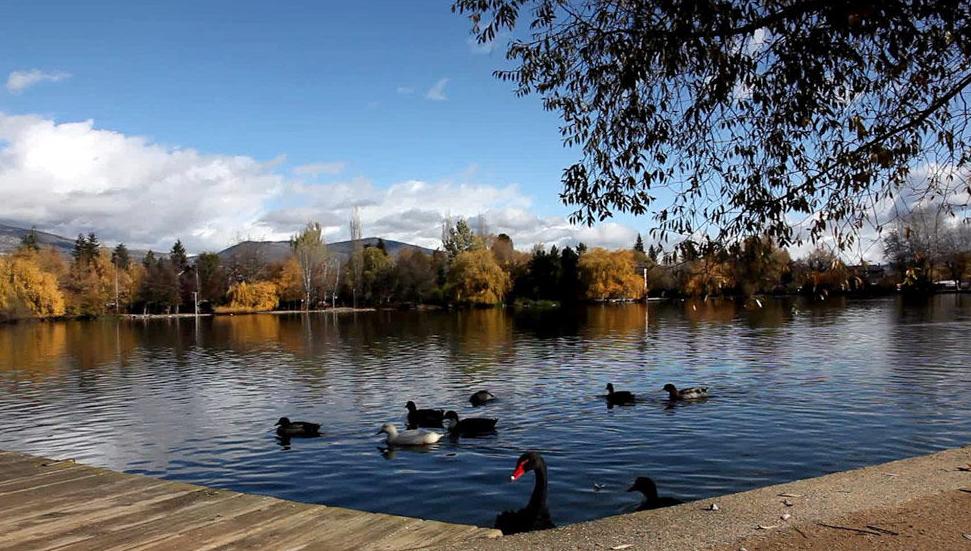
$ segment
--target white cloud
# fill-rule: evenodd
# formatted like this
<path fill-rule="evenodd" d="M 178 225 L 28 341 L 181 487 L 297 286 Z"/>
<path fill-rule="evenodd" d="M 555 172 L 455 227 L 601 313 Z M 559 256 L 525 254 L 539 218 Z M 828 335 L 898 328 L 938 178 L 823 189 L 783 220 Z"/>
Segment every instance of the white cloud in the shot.
<path fill-rule="evenodd" d="M 246 156 L 206 155 L 193 150 L 164 147 L 141 138 L 95 128 L 92 121 L 60 123 L 34 116 L 10 116 L 0 113 L 0 197 L 0 218 L 27 223 L 67 236 L 83 231 L 94 231 L 108 241 L 124 241 L 134 246 L 167 248 L 179 237 L 192 249 L 223 247 L 239 232 L 256 233 L 259 229 L 253 223 L 263 214 L 264 202 L 278 194 L 284 181 L 264 164 Z"/>
<path fill-rule="evenodd" d="M 293 173 L 300 176 L 316 177 L 322 175 L 336 175 L 342 173 L 345 167 L 345 162 L 323 162 L 300 165 L 293 168 Z"/>
<path fill-rule="evenodd" d="M 6 89 L 13 94 L 18 94 L 30 87 L 42 82 L 58 82 L 70 78 L 72 74 L 60 71 L 52 72 L 48 72 L 37 69 L 32 69 L 24 71 L 14 71 L 9 74 L 6 84 Z"/>
<path fill-rule="evenodd" d="M 435 101 L 444 101 L 448 99 L 445 93 L 445 88 L 449 81 L 449 78 L 440 78 L 426 93 L 424 98 Z"/>
<path fill-rule="evenodd" d="M 412 87 L 404 86 L 400 86 L 396 88 L 396 93 L 400 95 L 409 95 L 413 94 L 416 90 Z"/>
<path fill-rule="evenodd" d="M 96 128 L 92 121 L 62 123 L 36 116 L 0 115 L 0 220 L 69 236 L 94 230 L 105 243 L 126 242 L 130 247 L 167 250 L 176 239 L 182 239 L 190 251 L 219 250 L 243 238 L 284 240 L 311 219 L 322 223 L 329 241 L 348 239 L 347 223 L 355 206 L 359 206 L 365 234 L 399 240 L 433 248 L 439 246 L 441 225 L 446 216 L 472 218 L 483 215 L 491 231 L 511 234 L 518 249 L 527 250 L 534 244 L 574 245 L 579 239 L 590 246 L 627 247 L 633 243 L 635 230 L 613 222 L 590 228 L 573 225 L 561 216 L 536 216 L 532 199 L 517 186 L 479 183 L 474 169 L 457 176 L 458 181 L 409 180 L 381 187 L 362 177 L 325 184 L 311 184 L 279 174 L 284 156 L 263 162 L 245 156 L 211 154 L 153 143 L 149 139 Z M 336 163 L 317 163 L 293 169 L 302 176 L 337 169 Z"/>

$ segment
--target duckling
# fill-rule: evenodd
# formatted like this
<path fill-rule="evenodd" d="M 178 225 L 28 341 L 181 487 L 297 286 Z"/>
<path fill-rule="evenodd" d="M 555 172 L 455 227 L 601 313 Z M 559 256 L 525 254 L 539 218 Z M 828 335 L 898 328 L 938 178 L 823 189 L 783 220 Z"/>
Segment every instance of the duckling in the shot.
<path fill-rule="evenodd" d="M 700 399 L 708 397 L 708 387 L 692 387 L 679 390 L 672 384 L 668 383 L 661 389 L 669 393 L 669 399 L 673 401 Z"/>
<path fill-rule="evenodd" d="M 613 405 L 628 404 L 632 404 L 635 400 L 635 396 L 633 393 L 626 391 L 615 391 L 612 383 L 607 383 L 606 388 L 608 393 L 606 396 L 608 403 Z"/>
<path fill-rule="evenodd" d="M 442 434 L 434 431 L 416 430 L 406 430 L 399 433 L 394 424 L 386 423 L 381 428 L 376 434 L 386 433 L 386 443 L 390 446 L 418 446 L 434 444 L 440 440 Z"/>
<path fill-rule="evenodd" d="M 277 434 L 282 437 L 305 436 L 319 436 L 320 425 L 313 423 L 300 421 L 292 422 L 286 417 L 281 417 L 275 425 Z"/>

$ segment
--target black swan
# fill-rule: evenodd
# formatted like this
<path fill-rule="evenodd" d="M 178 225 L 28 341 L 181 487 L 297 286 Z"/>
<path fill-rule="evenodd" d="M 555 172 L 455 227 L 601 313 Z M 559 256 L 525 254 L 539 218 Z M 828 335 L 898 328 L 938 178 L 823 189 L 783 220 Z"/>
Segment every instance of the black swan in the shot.
<path fill-rule="evenodd" d="M 639 511 L 656 509 L 676 505 L 683 503 L 682 501 L 671 497 L 659 497 L 657 493 L 657 489 L 653 480 L 648 477 L 638 477 L 627 491 L 629 492 L 636 491 L 640 491 L 645 497 L 637 509 Z"/>
<path fill-rule="evenodd" d="M 607 383 L 606 388 L 608 393 L 606 396 L 608 403 L 613 404 L 632 404 L 635 400 L 635 396 L 633 393 L 626 391 L 615 391 L 612 383 Z"/>
<path fill-rule="evenodd" d="M 420 427 L 441 428 L 444 415 L 444 411 L 440 409 L 418 409 L 413 401 L 408 401 L 406 407 L 408 411 L 407 418 L 407 423 L 409 427 Z"/>
<path fill-rule="evenodd" d="M 277 434 L 282 437 L 305 436 L 319 436 L 320 425 L 314 423 L 298 421 L 293 423 L 286 417 L 281 417 L 275 425 Z"/>
<path fill-rule="evenodd" d="M 528 504 L 523 508 L 517 511 L 506 511 L 496 516 L 495 527 L 507 535 L 511 534 L 555 528 L 554 524 L 551 519 L 547 504 L 548 487 L 547 478 L 547 467 L 541 455 L 537 452 L 530 451 L 520 456 L 515 469 L 510 478 L 514 481 L 519 478 L 526 472 L 532 470 L 535 475 L 535 484 Z"/>
<path fill-rule="evenodd" d="M 494 395 L 488 391 L 484 390 L 480 390 L 472 394 L 469 401 L 473 407 L 477 407 L 496 399 Z"/>
<path fill-rule="evenodd" d="M 444 417 L 443 424 L 447 430 L 453 434 L 465 436 L 470 436 L 493 433 L 497 422 L 496 418 L 470 418 L 460 419 L 455 411 L 447 411 Z"/>
<path fill-rule="evenodd" d="M 678 390 L 673 384 L 667 383 L 662 390 L 663 390 L 669 393 L 669 399 L 674 401 L 699 399 L 708 397 L 708 387 L 698 387 L 686 388 Z"/>

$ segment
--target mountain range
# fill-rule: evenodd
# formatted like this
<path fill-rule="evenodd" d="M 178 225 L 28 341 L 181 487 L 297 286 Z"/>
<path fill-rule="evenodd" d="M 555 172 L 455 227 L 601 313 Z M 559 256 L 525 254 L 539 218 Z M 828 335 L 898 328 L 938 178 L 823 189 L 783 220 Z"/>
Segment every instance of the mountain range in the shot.
<path fill-rule="evenodd" d="M 217 252 L 217 254 L 223 262 L 238 257 L 248 256 L 268 263 L 285 261 L 290 253 L 289 241 L 244 241 Z M 0 254 L 10 253 L 18 247 L 22 240 L 31 230 L 24 228 L 0 223 Z M 37 240 L 42 247 L 52 246 L 62 254 L 68 256 L 73 252 L 75 240 L 73 239 L 46 232 L 35 230 Z M 384 239 L 385 249 L 391 257 L 396 257 L 406 250 L 411 250 L 428 254 L 433 253 L 431 249 L 394 240 Z M 350 257 L 354 246 L 353 241 L 342 241 L 327 244 L 328 251 L 344 261 Z M 362 247 L 377 246 L 379 241 L 378 237 L 370 237 L 361 239 Z M 148 251 L 139 249 L 129 249 L 130 257 L 141 260 Z"/>

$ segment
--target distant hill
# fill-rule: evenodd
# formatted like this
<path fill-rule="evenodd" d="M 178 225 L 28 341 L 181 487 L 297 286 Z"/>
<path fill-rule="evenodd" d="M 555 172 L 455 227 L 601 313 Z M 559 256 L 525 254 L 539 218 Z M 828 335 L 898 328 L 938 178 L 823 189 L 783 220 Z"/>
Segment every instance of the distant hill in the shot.
<path fill-rule="evenodd" d="M 290 256 L 289 241 L 244 241 L 218 252 L 221 261 L 226 262 L 234 256 L 245 256 L 250 255 L 264 262 L 283 262 Z M 20 244 L 24 236 L 32 230 L 4 224 L 0 224 L 0 254 L 12 253 Z M 69 256 L 73 251 L 75 239 L 36 230 L 37 239 L 42 247 L 53 246 L 61 253 Z M 406 250 L 412 250 L 432 255 L 433 250 L 402 242 L 384 239 L 385 247 L 389 255 L 396 257 Z M 339 256 L 343 262 L 349 258 L 353 249 L 353 241 L 342 241 L 327 244 L 328 251 Z M 145 257 L 147 250 L 129 249 L 130 256 L 138 261 Z M 371 237 L 361 239 L 363 246 L 376 246 L 380 238 Z M 167 256 L 163 253 L 156 252 L 156 256 Z"/>
<path fill-rule="evenodd" d="M 8 225 L 0 224 L 0 253 L 6 253 L 13 252 L 20 244 L 25 235 L 31 230 Z M 36 231 L 37 239 L 41 247 L 53 246 L 62 254 L 71 254 L 74 246 L 74 240 L 53 234 L 40 231 Z"/>
<path fill-rule="evenodd" d="M 283 262 L 290 256 L 290 246 L 288 241 L 244 241 L 223 250 L 217 253 L 222 262 L 226 262 L 235 256 L 240 257 L 248 256 L 258 258 L 264 262 Z M 393 240 L 384 239 L 385 249 L 391 257 L 396 257 L 406 250 L 410 250 L 427 254 L 434 253 L 431 249 Z M 343 261 L 349 259 L 353 249 L 353 242 L 349 240 L 331 243 L 327 243 L 327 249 L 330 254 L 335 254 Z M 363 247 L 376 247 L 379 240 L 376 236 L 361 239 Z"/>
<path fill-rule="evenodd" d="M 3 224 L 0 224 L 0 254 L 6 254 L 14 251 L 21 244 L 23 237 L 29 233 L 30 229 Z M 38 242 L 42 248 L 53 246 L 61 255 L 69 256 L 73 253 L 75 238 L 69 238 L 38 230 L 34 230 L 36 234 Z M 129 249 L 129 256 L 136 260 L 142 260 L 148 251 L 137 249 Z"/>

